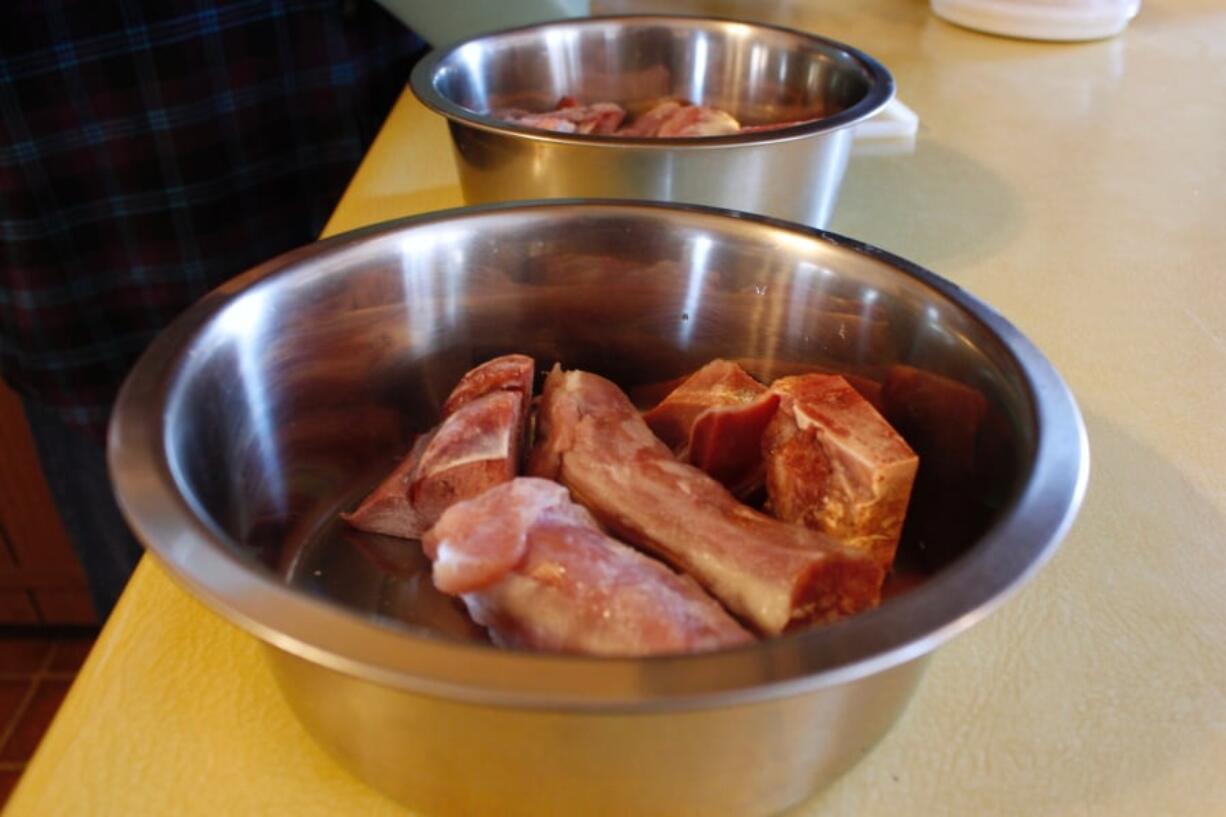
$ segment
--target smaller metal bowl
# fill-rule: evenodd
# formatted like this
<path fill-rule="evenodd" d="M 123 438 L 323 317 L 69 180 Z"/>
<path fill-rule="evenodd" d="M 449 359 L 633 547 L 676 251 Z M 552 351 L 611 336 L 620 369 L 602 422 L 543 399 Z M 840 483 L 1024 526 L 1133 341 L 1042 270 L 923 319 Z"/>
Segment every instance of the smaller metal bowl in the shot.
<path fill-rule="evenodd" d="M 847 163 L 855 125 L 880 110 L 894 96 L 894 80 L 882 65 L 862 51 L 832 40 L 786 28 L 705 17 L 625 16 L 551 22 L 476 37 L 428 55 L 412 72 L 411 89 L 424 104 L 447 118 L 464 195 L 468 203 L 547 198 L 595 197 L 706 204 L 768 215 L 819 227 L 828 224 Z M 491 116 L 489 112 L 507 108 L 547 111 L 565 94 L 586 102 L 613 101 L 629 105 L 663 97 L 677 97 L 726 110 L 746 125 L 799 121 L 790 127 L 722 137 L 651 139 L 556 133 L 513 124 Z"/>

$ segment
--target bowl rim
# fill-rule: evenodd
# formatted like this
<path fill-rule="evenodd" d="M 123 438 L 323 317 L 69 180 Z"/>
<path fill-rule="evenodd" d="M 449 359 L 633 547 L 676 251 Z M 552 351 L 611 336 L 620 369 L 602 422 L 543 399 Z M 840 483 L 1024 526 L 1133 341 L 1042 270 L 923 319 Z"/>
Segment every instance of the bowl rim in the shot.
<path fill-rule="evenodd" d="M 1047 562 L 1072 524 L 1085 493 L 1089 470 L 1089 448 L 1083 421 L 1072 393 L 1043 354 L 999 313 L 960 287 L 913 263 L 878 248 L 838 234 L 769 217 L 704 206 L 601 199 L 568 199 L 502 203 L 437 211 L 371 225 L 292 250 L 231 279 L 185 311 L 153 341 L 128 376 L 116 401 L 108 436 L 108 461 L 118 503 L 133 531 L 171 577 L 218 614 L 273 647 L 338 672 L 397 689 L 472 703 L 558 711 L 645 712 L 731 705 L 841 685 L 919 658 L 987 616 Z M 442 222 L 578 208 L 588 215 L 624 215 L 666 210 L 675 217 L 713 224 L 733 220 L 835 246 L 877 260 L 937 291 L 991 331 L 1025 377 L 1038 430 L 1030 478 L 978 544 L 918 587 L 872 610 L 824 627 L 709 653 L 630 658 L 608 658 L 523 652 L 439 639 L 394 622 L 376 619 L 293 588 L 268 570 L 238 555 L 236 543 L 218 529 L 178 490 L 167 450 L 166 401 L 173 392 L 192 340 L 229 304 L 309 262 L 366 241 Z"/>
<path fill-rule="evenodd" d="M 710 149 L 791 141 L 844 128 L 868 118 L 886 106 L 895 96 L 895 82 L 891 73 L 884 65 L 864 51 L 842 42 L 816 34 L 784 26 L 719 16 L 664 14 L 613 14 L 576 18 L 566 18 L 508 28 L 473 36 L 431 51 L 414 66 L 408 84 L 420 103 L 454 123 L 460 123 L 480 130 L 541 142 L 641 150 L 657 150 L 663 148 Z M 438 91 L 434 82 L 439 66 L 457 51 L 471 44 L 529 32 L 563 28 L 583 28 L 609 24 L 634 22 L 694 27 L 698 24 L 735 26 L 787 34 L 827 51 L 837 51 L 855 61 L 869 78 L 869 88 L 863 99 L 832 115 L 773 130 L 711 137 L 632 137 L 590 134 L 567 134 L 515 124 L 461 106 Z"/>

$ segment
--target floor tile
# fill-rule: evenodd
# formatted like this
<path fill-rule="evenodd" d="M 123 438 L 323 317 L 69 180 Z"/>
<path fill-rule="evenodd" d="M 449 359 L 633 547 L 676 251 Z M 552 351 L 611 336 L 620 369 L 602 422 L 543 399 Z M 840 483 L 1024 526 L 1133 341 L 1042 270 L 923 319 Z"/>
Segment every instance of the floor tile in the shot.
<path fill-rule="evenodd" d="M 33 696 L 17 723 L 4 746 L 0 748 L 0 762 L 23 762 L 29 759 L 55 715 L 67 692 L 71 682 L 67 680 L 43 680 L 38 683 Z"/>
<path fill-rule="evenodd" d="M 56 673 L 76 673 L 80 668 L 93 645 L 95 640 L 92 636 L 81 638 L 67 638 L 57 641 L 47 670 Z"/>
<path fill-rule="evenodd" d="M 16 636 L 0 637 L 0 674 L 9 675 L 31 675 L 40 670 L 54 643 L 51 639 L 38 637 Z"/>

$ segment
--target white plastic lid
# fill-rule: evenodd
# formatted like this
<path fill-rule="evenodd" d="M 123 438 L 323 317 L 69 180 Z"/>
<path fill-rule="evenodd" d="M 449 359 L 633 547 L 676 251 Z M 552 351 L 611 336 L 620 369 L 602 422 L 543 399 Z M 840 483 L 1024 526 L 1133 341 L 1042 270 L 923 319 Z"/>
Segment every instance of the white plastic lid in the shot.
<path fill-rule="evenodd" d="M 1069 41 L 1098 39 L 1113 36 L 1123 30 L 1139 10 L 1140 0 L 930 0 L 933 13 L 958 25 L 995 34 L 1031 39 Z"/>

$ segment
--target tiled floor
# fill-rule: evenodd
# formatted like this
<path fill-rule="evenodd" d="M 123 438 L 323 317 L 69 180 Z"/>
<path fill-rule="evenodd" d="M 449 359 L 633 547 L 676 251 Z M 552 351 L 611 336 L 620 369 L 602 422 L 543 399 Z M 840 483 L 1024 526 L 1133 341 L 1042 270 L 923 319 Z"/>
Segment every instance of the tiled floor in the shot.
<path fill-rule="evenodd" d="M 91 631 L 49 631 L 0 628 L 0 807 L 3 806 L 56 712 L 93 643 L 96 634 Z"/>

